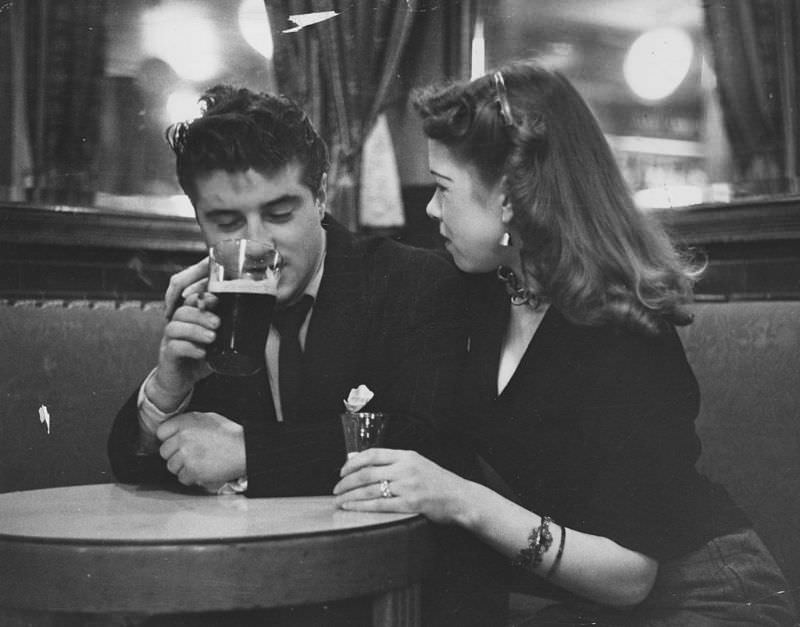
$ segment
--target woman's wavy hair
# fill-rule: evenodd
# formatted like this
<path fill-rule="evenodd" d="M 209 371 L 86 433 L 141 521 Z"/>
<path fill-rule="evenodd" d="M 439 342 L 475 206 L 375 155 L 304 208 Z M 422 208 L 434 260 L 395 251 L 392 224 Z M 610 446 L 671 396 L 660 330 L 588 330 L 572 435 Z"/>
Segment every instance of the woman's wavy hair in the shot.
<path fill-rule="evenodd" d="M 179 182 L 190 199 L 196 200 L 196 179 L 215 170 L 234 172 L 252 169 L 267 174 L 272 174 L 292 163 L 298 163 L 302 168 L 302 182 L 316 195 L 320 189 L 323 174 L 329 169 L 329 158 L 327 146 L 312 124 L 306 113 L 293 101 L 283 96 L 254 92 L 250 90 L 226 85 L 217 85 L 207 90 L 200 98 L 203 109 L 202 115 L 196 119 L 171 125 L 166 131 L 167 141 L 176 156 L 176 169 Z"/>
<path fill-rule="evenodd" d="M 552 303 L 572 322 L 588 325 L 618 323 L 650 333 L 657 333 L 668 323 L 685 326 L 693 320 L 685 305 L 691 301 L 693 284 L 701 271 L 676 249 L 660 225 L 636 208 L 607 142 L 589 107 L 567 79 L 528 60 L 499 67 L 500 81 L 493 72 L 468 83 L 454 83 L 417 90 L 414 100 L 427 136 L 446 145 L 456 160 L 473 166 L 484 184 L 493 185 L 505 178 L 506 192 L 513 208 L 512 226 L 521 235 L 521 255 L 527 283 L 536 286 L 540 297 Z"/>

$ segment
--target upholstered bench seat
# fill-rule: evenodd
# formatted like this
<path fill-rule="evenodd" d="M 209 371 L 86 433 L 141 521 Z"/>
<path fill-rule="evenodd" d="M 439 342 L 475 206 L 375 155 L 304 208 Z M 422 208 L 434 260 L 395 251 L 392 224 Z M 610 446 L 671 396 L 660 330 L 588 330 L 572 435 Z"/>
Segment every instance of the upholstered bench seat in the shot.
<path fill-rule="evenodd" d="M 0 302 L 0 492 L 65 485 L 113 481 L 106 457 L 106 438 L 117 409 L 154 364 L 164 323 L 163 309 L 158 304 L 54 301 L 50 302 Z M 697 426 L 704 448 L 699 465 L 706 474 L 725 485 L 750 518 L 784 570 L 797 597 L 800 590 L 800 301 L 698 303 L 695 323 L 680 332 L 701 387 L 702 401 Z M 39 417 L 39 408 L 45 405 L 50 416 L 50 434 Z"/>
<path fill-rule="evenodd" d="M 681 331 L 688 357 L 698 379 L 701 391 L 701 409 L 696 426 L 704 449 L 698 466 L 709 477 L 723 484 L 746 513 L 786 574 L 800 607 L 800 301 L 756 301 L 750 302 L 707 303 L 695 306 L 695 322 Z"/>
<path fill-rule="evenodd" d="M 137 384 L 154 365 L 165 319 L 161 305 L 136 302 L 118 303 L 111 301 L 18 301 L 14 303 L 0 303 L 0 492 L 113 481 L 106 456 L 106 439 L 116 412 Z M 39 410 L 44 405 L 50 417 L 50 432 L 40 420 Z"/>

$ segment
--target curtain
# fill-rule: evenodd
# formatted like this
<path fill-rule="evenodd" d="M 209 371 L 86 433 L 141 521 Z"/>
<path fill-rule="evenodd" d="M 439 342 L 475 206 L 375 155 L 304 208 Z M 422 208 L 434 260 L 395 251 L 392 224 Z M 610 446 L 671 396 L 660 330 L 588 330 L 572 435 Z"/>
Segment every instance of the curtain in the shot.
<path fill-rule="evenodd" d="M 96 169 L 96 153 L 98 145 L 101 96 L 105 54 L 104 23 L 106 0 L 72 0 L 68 2 L 43 0 L 28 0 L 23 3 L 13 3 L 15 10 L 24 11 L 25 34 L 24 41 L 25 83 L 24 87 L 29 135 L 28 142 L 31 148 L 34 173 L 33 201 L 41 202 L 85 205 L 92 204 Z"/>
<path fill-rule="evenodd" d="M 735 170 L 734 195 L 774 194 L 797 191 L 797 69 L 795 33 L 800 33 L 796 0 L 750 0 L 746 1 L 708 0 L 704 2 L 706 30 L 713 54 L 713 59 L 725 127 L 732 149 Z"/>
<path fill-rule="evenodd" d="M 15 201 L 24 201 L 26 189 L 32 187 L 33 165 L 28 133 L 27 112 L 25 93 L 25 70 L 24 51 L 25 15 L 22 7 L 11 5 L 0 18 L 0 81 L 2 85 L 0 89 L 1 110 L 10 112 L 0 119 L 0 184 L 2 188 L 0 199 Z"/>
<path fill-rule="evenodd" d="M 399 94 L 398 71 L 403 54 L 407 46 L 417 10 L 418 0 L 265 0 L 275 41 L 275 70 L 280 91 L 298 101 L 309 114 L 331 149 L 331 171 L 329 175 L 330 207 L 333 214 L 352 231 L 358 228 L 358 189 L 363 145 L 379 114 L 390 98 Z M 334 10 L 335 17 L 290 33 L 281 32 L 292 26 L 288 16 Z"/>

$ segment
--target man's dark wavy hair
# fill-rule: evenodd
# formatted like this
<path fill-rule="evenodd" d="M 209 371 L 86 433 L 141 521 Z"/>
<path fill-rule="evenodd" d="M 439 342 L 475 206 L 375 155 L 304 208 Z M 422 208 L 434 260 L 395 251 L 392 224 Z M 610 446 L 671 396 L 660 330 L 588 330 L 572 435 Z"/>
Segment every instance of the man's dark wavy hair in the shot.
<path fill-rule="evenodd" d="M 302 182 L 316 195 L 320 190 L 323 176 L 329 168 L 329 159 L 327 146 L 312 124 L 306 113 L 293 101 L 283 96 L 254 92 L 248 89 L 218 84 L 208 90 L 199 98 L 204 108 L 200 117 L 190 121 L 173 124 L 166 131 L 167 140 L 176 156 L 176 169 L 179 182 L 187 196 L 195 202 L 197 178 L 213 171 L 241 172 L 252 169 L 268 176 L 295 162 L 302 167 Z"/>

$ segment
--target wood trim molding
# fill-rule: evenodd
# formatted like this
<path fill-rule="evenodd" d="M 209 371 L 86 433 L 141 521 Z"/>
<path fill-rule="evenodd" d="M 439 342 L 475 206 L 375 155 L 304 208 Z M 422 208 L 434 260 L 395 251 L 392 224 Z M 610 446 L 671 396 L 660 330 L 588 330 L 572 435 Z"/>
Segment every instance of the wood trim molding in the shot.
<path fill-rule="evenodd" d="M 660 210 L 654 213 L 658 218 L 677 239 L 688 244 L 718 244 L 800 240 L 800 197 L 775 199 L 757 199 L 724 204 L 702 205 L 680 209 Z"/>
<path fill-rule="evenodd" d="M 191 252 L 201 252 L 205 250 L 198 225 L 193 218 L 177 217 L 68 206 L 40 206 L 22 203 L 7 203 L 0 203 L 0 242 L 20 244 L 51 244 L 74 247 L 90 247 Z"/>
<path fill-rule="evenodd" d="M 19 244 L 56 244 L 64 246 L 200 252 L 204 250 L 199 228 L 193 218 L 146 214 L 69 206 L 43 206 L 6 202 L 0 204 L 0 241 Z M 692 245 L 800 240 L 800 197 L 759 199 L 724 204 L 702 205 L 687 208 L 655 211 L 655 215 L 679 241 Z"/>

